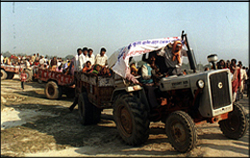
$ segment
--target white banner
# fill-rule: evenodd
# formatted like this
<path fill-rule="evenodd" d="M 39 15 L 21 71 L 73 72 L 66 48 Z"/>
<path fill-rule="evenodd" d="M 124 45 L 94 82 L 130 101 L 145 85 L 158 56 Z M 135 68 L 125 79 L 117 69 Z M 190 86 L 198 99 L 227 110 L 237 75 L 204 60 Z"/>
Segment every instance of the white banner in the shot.
<path fill-rule="evenodd" d="M 181 37 L 167 37 L 169 38 L 164 38 L 148 40 L 139 41 L 131 43 L 128 46 L 121 48 L 116 62 L 114 66 L 112 68 L 113 71 L 119 75 L 124 78 L 126 78 L 127 75 L 130 74 L 129 62 L 129 58 L 132 56 L 137 56 L 156 50 L 158 50 L 164 47 L 169 43 L 172 43 L 177 40 L 181 40 Z"/>

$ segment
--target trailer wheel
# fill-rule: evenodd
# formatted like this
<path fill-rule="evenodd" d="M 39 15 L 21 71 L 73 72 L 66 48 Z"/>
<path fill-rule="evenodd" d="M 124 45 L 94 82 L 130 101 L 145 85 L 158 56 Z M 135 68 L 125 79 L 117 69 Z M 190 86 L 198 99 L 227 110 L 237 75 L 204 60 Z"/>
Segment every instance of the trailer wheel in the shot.
<path fill-rule="evenodd" d="M 197 140 L 197 134 L 196 130 L 195 125 L 192 119 L 186 112 L 180 111 L 176 111 L 172 113 L 171 113 L 167 119 L 166 122 L 165 127 L 166 133 L 168 137 L 170 143 L 175 149 L 176 150 L 180 152 L 187 152 L 191 150 L 196 146 Z"/>
<path fill-rule="evenodd" d="M 7 74 L 5 70 L 1 69 L 1 80 L 3 80 L 7 78 Z"/>
<path fill-rule="evenodd" d="M 8 73 L 7 74 L 7 79 L 13 79 L 13 78 L 15 74 L 10 72 Z"/>
<path fill-rule="evenodd" d="M 117 98 L 113 106 L 114 106 L 113 116 L 119 133 L 121 137 L 125 142 L 125 143 L 133 146 L 137 146 L 142 144 L 146 142 L 149 136 L 149 123 L 148 114 L 145 108 L 145 105 L 140 102 L 137 98 L 128 94 L 122 94 Z"/>
<path fill-rule="evenodd" d="M 88 99 L 87 94 L 88 93 L 81 93 L 80 95 L 79 93 L 78 101 L 78 105 L 79 117 L 81 124 L 85 125 L 89 125 L 92 124 L 93 114 L 93 104 L 92 106 Z"/>
<path fill-rule="evenodd" d="M 229 138 L 234 139 L 238 139 L 244 136 L 246 132 L 248 129 L 248 124 L 249 124 L 246 116 L 244 107 L 240 104 L 234 103 L 233 106 L 233 111 L 228 113 L 228 119 L 220 121 L 219 124 L 219 126 L 224 135 Z"/>
<path fill-rule="evenodd" d="M 32 71 L 28 69 L 26 69 L 25 72 L 27 76 L 26 82 L 27 81 L 32 81 Z"/>
<path fill-rule="evenodd" d="M 46 85 L 45 90 L 45 94 L 47 98 L 52 99 L 57 99 L 61 98 L 62 94 L 62 92 L 61 87 L 57 85 L 57 83 L 53 81 L 49 81 Z"/>

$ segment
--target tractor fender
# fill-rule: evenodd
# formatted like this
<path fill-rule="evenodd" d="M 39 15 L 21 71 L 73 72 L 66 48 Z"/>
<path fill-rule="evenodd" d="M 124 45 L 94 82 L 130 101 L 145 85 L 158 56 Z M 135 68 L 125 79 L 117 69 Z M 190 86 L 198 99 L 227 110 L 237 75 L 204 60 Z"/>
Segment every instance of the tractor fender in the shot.
<path fill-rule="evenodd" d="M 137 98 L 146 106 L 145 109 L 149 112 L 150 109 L 147 97 L 146 96 L 145 90 L 143 88 L 140 90 L 129 92 L 128 92 L 126 87 L 121 87 L 123 88 L 118 88 L 114 89 L 114 90 L 111 97 L 110 102 L 112 102 L 113 103 L 120 94 L 130 94 L 134 96 L 136 96 L 136 98 Z"/>

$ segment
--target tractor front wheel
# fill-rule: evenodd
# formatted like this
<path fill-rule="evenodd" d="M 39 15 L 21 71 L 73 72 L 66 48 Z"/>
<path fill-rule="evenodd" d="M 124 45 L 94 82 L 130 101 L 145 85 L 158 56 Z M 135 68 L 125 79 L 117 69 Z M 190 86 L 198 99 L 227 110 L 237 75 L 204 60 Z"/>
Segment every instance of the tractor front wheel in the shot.
<path fill-rule="evenodd" d="M 248 128 L 248 121 L 246 116 L 244 107 L 240 104 L 234 103 L 233 107 L 233 111 L 228 113 L 228 119 L 220 121 L 219 124 L 219 126 L 224 135 L 229 138 L 234 139 L 238 139 L 244 136 Z"/>
<path fill-rule="evenodd" d="M 176 111 L 172 113 L 171 113 L 167 119 L 166 122 L 165 127 L 166 133 L 168 137 L 170 143 L 175 149 L 176 150 L 180 152 L 187 152 L 191 150 L 196 146 L 197 142 L 197 134 L 196 130 L 195 125 L 192 119 L 186 112 L 180 111 Z"/>

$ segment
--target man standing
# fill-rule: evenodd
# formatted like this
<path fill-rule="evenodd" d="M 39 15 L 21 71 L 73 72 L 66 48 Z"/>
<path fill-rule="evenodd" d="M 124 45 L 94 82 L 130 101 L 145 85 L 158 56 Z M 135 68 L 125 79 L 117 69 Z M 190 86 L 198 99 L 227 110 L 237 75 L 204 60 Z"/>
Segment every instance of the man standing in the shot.
<path fill-rule="evenodd" d="M 232 87 L 233 97 L 232 101 L 234 102 L 236 101 L 238 86 L 238 82 L 239 70 L 238 72 L 239 67 L 236 65 L 237 61 L 236 59 L 232 59 L 231 62 L 230 68 L 230 72 L 233 74 L 231 82 L 232 82 Z"/>
<path fill-rule="evenodd" d="M 44 59 L 45 61 L 45 65 L 48 65 L 48 61 L 47 54 Z"/>
<path fill-rule="evenodd" d="M 88 59 L 91 63 L 91 65 L 93 65 L 95 61 L 95 54 L 94 56 L 93 51 L 90 47 L 90 49 L 88 49 Z"/>
<path fill-rule="evenodd" d="M 26 69 L 32 70 L 31 69 L 30 64 L 30 60 L 28 59 L 25 60 L 25 65 Z"/>
<path fill-rule="evenodd" d="M 39 53 L 37 53 L 35 60 L 35 62 L 39 62 L 40 58 Z"/>
<path fill-rule="evenodd" d="M 31 62 L 34 63 L 35 62 L 36 54 L 33 54 L 31 58 Z"/>
<path fill-rule="evenodd" d="M 41 60 L 40 58 L 39 63 L 40 67 L 42 67 L 43 69 L 45 62 L 45 60 L 43 55 L 41 55 Z"/>
<path fill-rule="evenodd" d="M 159 51 L 158 55 L 160 56 L 164 56 L 165 58 L 165 67 L 160 67 L 160 71 L 166 73 L 166 75 L 181 75 L 184 73 L 181 71 L 182 61 L 182 56 L 187 56 L 187 54 L 186 50 L 182 49 L 183 46 L 181 42 L 177 40 L 176 42 L 175 40 L 173 44 L 170 43 L 165 47 Z"/>
<path fill-rule="evenodd" d="M 55 70 L 57 66 L 57 60 L 55 56 L 51 59 L 50 64 L 50 68 L 53 70 L 51 71 L 55 71 Z"/>
<path fill-rule="evenodd" d="M 77 54 L 75 55 L 74 62 L 74 79 L 75 87 L 78 87 L 76 86 L 77 82 L 77 76 L 80 72 L 81 73 L 85 59 L 84 55 L 82 53 L 82 49 L 80 48 L 77 49 Z M 68 110 L 73 111 L 74 107 L 78 104 L 78 97 L 80 97 L 76 94 L 78 94 L 78 90 L 79 89 L 75 88 L 75 96 L 73 104 L 68 108 L 70 109 Z"/>
<path fill-rule="evenodd" d="M 24 82 L 26 82 L 27 77 L 27 73 L 26 75 L 25 70 L 27 69 L 23 68 L 21 72 L 20 78 L 21 82 L 21 87 L 23 92 L 24 88 Z"/>
<path fill-rule="evenodd" d="M 74 72 L 77 73 L 75 72 L 79 72 L 83 69 L 84 61 L 85 63 L 85 58 L 82 53 L 82 49 L 80 48 L 77 49 L 77 54 L 75 55 L 74 62 Z"/>
<path fill-rule="evenodd" d="M 97 64 L 103 67 L 107 65 L 108 65 L 107 60 L 108 58 L 106 54 L 104 53 L 106 53 L 106 49 L 105 48 L 101 48 L 100 53 L 101 54 L 97 54 L 95 60 L 95 64 Z"/>
<path fill-rule="evenodd" d="M 240 69 L 241 77 L 241 83 L 239 87 L 239 91 L 242 99 L 243 97 L 244 83 L 245 83 L 247 79 L 248 79 L 247 74 L 245 70 L 245 67 L 242 68 L 242 65 L 239 65 Z"/>
<path fill-rule="evenodd" d="M 5 63 L 2 61 L 4 61 L 4 57 L 3 56 L 1 52 L 1 64 Z"/>
<path fill-rule="evenodd" d="M 85 62 L 89 60 L 88 53 L 88 48 L 86 47 L 85 46 L 82 50 L 84 58 L 84 60 L 83 64 L 87 63 Z M 84 66 L 83 65 L 83 67 L 84 67 Z"/>

